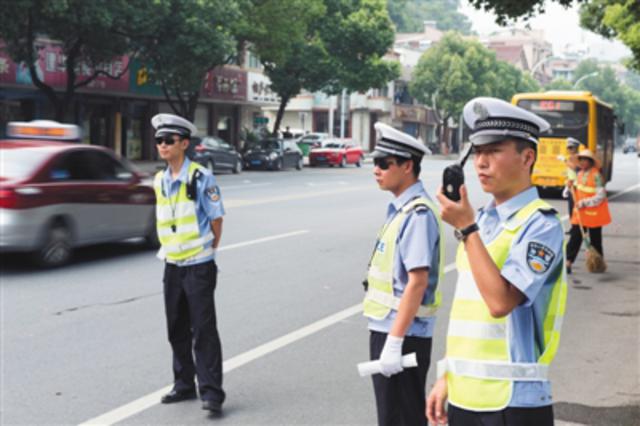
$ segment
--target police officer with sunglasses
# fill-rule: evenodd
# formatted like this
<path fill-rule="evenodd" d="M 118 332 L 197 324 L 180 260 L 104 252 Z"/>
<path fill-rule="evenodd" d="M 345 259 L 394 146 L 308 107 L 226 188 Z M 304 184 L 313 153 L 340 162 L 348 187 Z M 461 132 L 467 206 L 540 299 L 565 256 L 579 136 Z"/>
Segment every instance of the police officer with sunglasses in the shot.
<path fill-rule="evenodd" d="M 374 175 L 380 189 L 391 192 L 393 198 L 387 208 L 386 220 L 379 233 L 369 265 L 363 311 L 368 320 L 371 359 L 380 361 L 381 373 L 372 376 L 379 425 L 425 425 L 425 383 L 431 355 L 431 341 L 435 323 L 435 313 L 441 298 L 438 287 L 443 270 L 444 255 L 441 240 L 441 225 L 438 211 L 419 179 L 420 165 L 423 155 L 429 151 L 414 138 L 383 123 L 376 123 L 377 143 L 374 152 Z M 402 369 L 401 355 L 415 352 L 418 363 L 417 368 Z"/>
<path fill-rule="evenodd" d="M 211 172 L 186 158 L 185 153 L 192 137 L 197 131 L 196 127 L 186 119 L 172 114 L 157 114 L 152 119 L 159 156 L 169 164 L 166 169 L 157 173 L 154 182 L 157 204 L 156 210 L 158 235 L 161 246 L 158 257 L 165 262 L 164 279 L 164 296 L 168 335 L 173 353 L 174 386 L 172 390 L 160 399 L 165 404 L 197 398 L 195 376 L 197 376 L 198 391 L 203 403 L 202 408 L 215 413 L 220 413 L 225 396 L 222 386 L 222 350 L 216 322 L 214 295 L 217 281 L 216 249 L 219 245 L 222 233 L 222 219 L 225 212 L 220 191 Z"/>

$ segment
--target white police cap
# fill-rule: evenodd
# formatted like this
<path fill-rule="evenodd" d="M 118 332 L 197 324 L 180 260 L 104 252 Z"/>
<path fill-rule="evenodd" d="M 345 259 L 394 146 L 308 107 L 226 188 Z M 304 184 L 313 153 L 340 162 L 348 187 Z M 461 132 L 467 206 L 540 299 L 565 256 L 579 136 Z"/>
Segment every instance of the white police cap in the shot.
<path fill-rule="evenodd" d="M 173 114 L 161 113 L 154 116 L 151 120 L 151 124 L 156 129 L 155 138 L 170 134 L 177 134 L 183 136 L 195 136 L 197 133 L 197 129 L 194 124 L 182 117 Z"/>
<path fill-rule="evenodd" d="M 415 138 L 384 123 L 376 122 L 374 126 L 376 133 L 376 145 L 372 155 L 373 158 L 379 158 L 393 155 L 405 158 L 410 158 L 413 156 L 421 157 L 426 154 L 430 153 L 428 149 Z"/>
<path fill-rule="evenodd" d="M 497 98 L 479 97 L 471 100 L 464 106 L 463 113 L 465 121 L 472 131 L 469 139 L 474 146 L 483 145 L 500 141 L 510 138 L 522 139 L 537 144 L 540 133 L 548 131 L 550 127 L 548 122 L 535 114 L 524 109 Z"/>
<path fill-rule="evenodd" d="M 578 140 L 572 137 L 568 137 L 567 140 L 567 147 L 579 148 L 579 147 L 581 144 L 582 143 Z"/>

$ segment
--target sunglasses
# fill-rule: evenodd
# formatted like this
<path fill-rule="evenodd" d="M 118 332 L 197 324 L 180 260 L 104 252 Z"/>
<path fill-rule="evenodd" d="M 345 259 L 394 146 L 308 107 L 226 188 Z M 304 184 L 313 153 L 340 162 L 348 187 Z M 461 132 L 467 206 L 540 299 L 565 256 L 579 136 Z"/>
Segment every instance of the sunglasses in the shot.
<path fill-rule="evenodd" d="M 382 170 L 387 170 L 392 165 L 397 163 L 396 161 L 389 158 L 374 158 L 374 165 Z"/>
<path fill-rule="evenodd" d="M 161 145 L 163 143 L 167 145 L 172 145 L 176 142 L 173 137 L 174 136 L 169 135 L 165 135 L 167 136 L 158 137 L 155 139 L 157 145 Z"/>

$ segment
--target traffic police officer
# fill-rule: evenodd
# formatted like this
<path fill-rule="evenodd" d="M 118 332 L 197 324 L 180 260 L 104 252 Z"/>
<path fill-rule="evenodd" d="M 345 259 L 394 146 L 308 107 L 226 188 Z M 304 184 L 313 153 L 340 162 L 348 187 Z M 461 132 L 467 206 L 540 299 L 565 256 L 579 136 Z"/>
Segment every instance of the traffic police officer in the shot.
<path fill-rule="evenodd" d="M 186 119 L 170 114 L 157 114 L 150 120 L 156 131 L 155 136 L 159 156 L 168 163 L 167 169 L 156 174 L 154 184 L 157 202 L 156 210 L 158 235 L 161 245 L 158 257 L 165 261 L 164 281 L 164 295 L 168 334 L 173 353 L 174 386 L 172 390 L 161 398 L 162 404 L 197 398 L 194 376 L 197 376 L 198 390 L 205 410 L 220 412 L 225 396 L 222 386 L 222 351 L 216 321 L 214 295 L 217 279 L 216 250 L 221 239 L 224 209 L 220 192 L 213 175 L 206 169 L 186 158 L 185 153 L 192 137 L 197 131 L 196 127 Z"/>
<path fill-rule="evenodd" d="M 438 288 L 444 259 L 439 214 L 436 207 L 426 192 L 419 178 L 421 160 L 427 149 L 414 138 L 383 123 L 376 123 L 377 143 L 373 153 L 375 178 L 380 188 L 391 192 L 395 197 L 388 206 L 386 222 L 380 231 L 370 263 L 366 282 L 367 288 L 363 310 L 368 319 L 370 334 L 370 358 L 380 361 L 381 373 L 372 376 L 377 408 L 378 425 L 424 425 L 425 383 L 431 355 L 431 342 L 435 321 L 435 312 L 441 298 Z M 401 363 L 402 354 L 416 353 L 419 367 L 403 370 Z"/>
<path fill-rule="evenodd" d="M 456 261 L 458 277 L 448 328 L 446 357 L 438 363 L 438 379 L 427 400 L 427 417 L 434 424 L 465 425 L 553 426 L 551 390 L 547 375 L 549 366 L 558 348 L 561 322 L 564 314 L 567 287 L 563 261 L 563 228 L 555 211 L 539 198 L 530 176 L 535 161 L 539 133 L 549 130 L 549 123 L 534 114 L 498 99 L 490 98 L 475 98 L 464 106 L 464 119 L 472 130 L 470 139 L 474 152 L 474 164 L 482 189 L 494 197 L 476 216 L 469 202 L 465 186 L 461 186 L 461 201 L 453 202 L 441 193 L 437 195 L 442 213 L 442 219 L 456 228 L 455 235 L 460 241 Z M 443 405 L 448 398 L 448 417 Z"/>

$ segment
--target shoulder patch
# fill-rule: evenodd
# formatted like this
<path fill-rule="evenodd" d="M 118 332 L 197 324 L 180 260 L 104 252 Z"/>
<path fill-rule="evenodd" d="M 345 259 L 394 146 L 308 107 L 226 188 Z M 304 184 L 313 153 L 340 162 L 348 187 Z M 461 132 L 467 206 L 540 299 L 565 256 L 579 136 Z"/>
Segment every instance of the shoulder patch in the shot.
<path fill-rule="evenodd" d="M 214 185 L 207 188 L 206 192 L 207 196 L 211 201 L 216 202 L 220 200 L 220 190 L 218 186 Z"/>
<path fill-rule="evenodd" d="M 527 251 L 527 265 L 534 273 L 541 274 L 545 273 L 549 268 L 555 258 L 556 254 L 548 247 L 538 242 L 533 241 L 528 244 Z"/>

